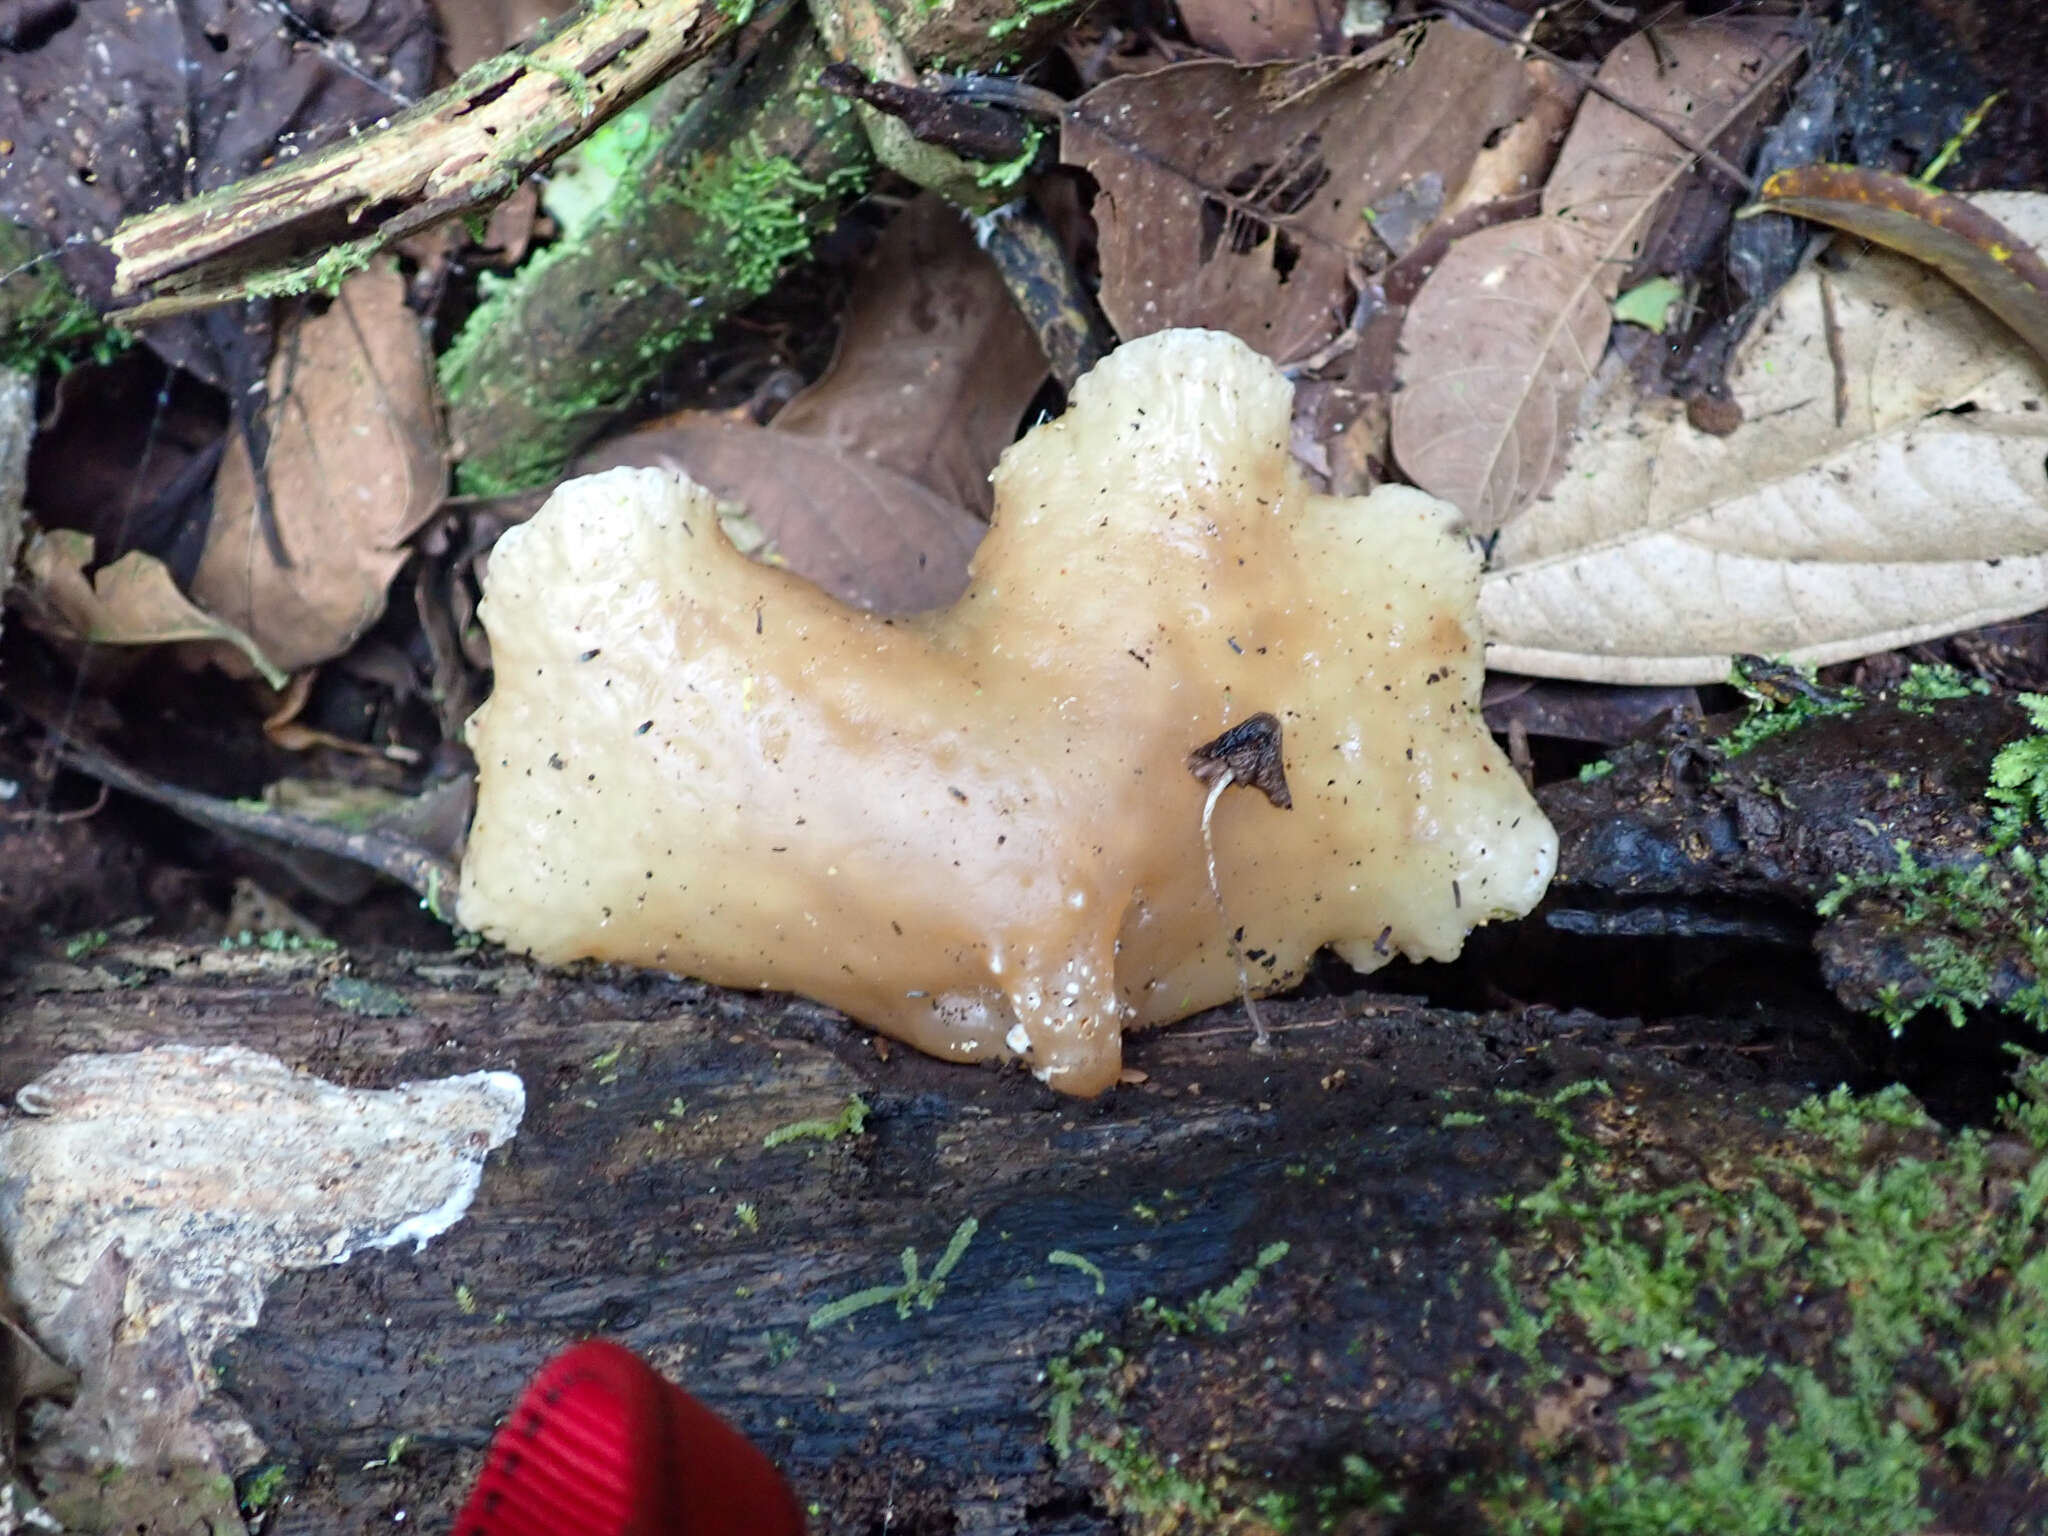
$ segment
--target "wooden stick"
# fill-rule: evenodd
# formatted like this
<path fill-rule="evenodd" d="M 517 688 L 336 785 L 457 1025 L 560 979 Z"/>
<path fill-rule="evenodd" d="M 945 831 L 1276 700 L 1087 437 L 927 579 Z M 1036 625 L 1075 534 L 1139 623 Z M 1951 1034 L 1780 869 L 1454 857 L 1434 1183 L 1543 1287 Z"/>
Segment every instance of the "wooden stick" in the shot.
<path fill-rule="evenodd" d="M 734 32 L 739 7 L 710 0 L 591 0 L 566 23 L 536 43 L 478 64 L 450 86 L 374 129 L 216 191 L 125 220 L 108 242 L 117 259 L 115 296 L 155 291 L 122 317 L 136 323 L 249 295 L 295 292 L 330 284 L 406 234 L 490 205 L 664 79 L 713 50 Z"/>

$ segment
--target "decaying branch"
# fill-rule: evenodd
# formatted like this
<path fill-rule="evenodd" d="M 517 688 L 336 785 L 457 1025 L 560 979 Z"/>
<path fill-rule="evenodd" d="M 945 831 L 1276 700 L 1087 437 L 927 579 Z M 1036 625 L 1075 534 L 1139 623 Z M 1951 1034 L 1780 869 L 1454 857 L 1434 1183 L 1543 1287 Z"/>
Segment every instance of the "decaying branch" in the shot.
<path fill-rule="evenodd" d="M 114 293 L 151 295 L 123 318 L 131 324 L 252 294 L 297 291 L 341 275 L 400 238 L 450 218 L 486 207 L 664 79 L 705 55 L 734 33 L 737 7 L 710 0 L 593 0 L 541 41 L 480 63 L 453 84 L 378 128 L 195 199 L 124 221 L 108 242 L 118 260 Z"/>
<path fill-rule="evenodd" d="M 832 57 L 795 14 L 783 29 L 689 104 L 582 239 L 558 243 L 480 306 L 444 360 L 442 382 L 465 489 L 486 494 L 547 483 L 617 410 L 656 378 L 682 345 L 707 337 L 716 324 L 770 287 L 784 267 L 863 193 L 875 159 L 851 105 L 818 85 Z M 913 60 L 963 71 L 1009 68 L 1085 11 L 1089 0 L 945 0 L 929 5 L 920 0 L 893 8 L 897 33 Z"/>

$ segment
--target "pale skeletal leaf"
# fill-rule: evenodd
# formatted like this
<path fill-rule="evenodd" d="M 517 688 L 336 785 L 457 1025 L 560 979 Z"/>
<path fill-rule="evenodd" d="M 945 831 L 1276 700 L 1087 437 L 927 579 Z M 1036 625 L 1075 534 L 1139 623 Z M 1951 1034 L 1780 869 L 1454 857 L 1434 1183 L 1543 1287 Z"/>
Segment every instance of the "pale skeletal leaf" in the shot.
<path fill-rule="evenodd" d="M 1796 276 L 1746 337 L 1728 381 L 1744 422 L 1726 438 L 1697 431 L 1674 402 L 1615 398 L 1590 408 L 1557 487 L 1502 530 L 1481 598 L 1491 666 L 1542 675 L 1622 683 L 1698 683 L 1725 677 L 1732 653 L 1785 654 L 1812 665 L 1849 658 L 2024 614 L 2048 602 L 2048 384 L 2041 365 L 2009 331 L 1940 276 L 1902 257 L 1871 250 L 1830 271 L 1814 265 Z M 1977 200 L 2037 247 L 2048 237 L 2048 195 L 1987 193 Z M 1828 345 L 1831 307 L 1840 366 Z"/>

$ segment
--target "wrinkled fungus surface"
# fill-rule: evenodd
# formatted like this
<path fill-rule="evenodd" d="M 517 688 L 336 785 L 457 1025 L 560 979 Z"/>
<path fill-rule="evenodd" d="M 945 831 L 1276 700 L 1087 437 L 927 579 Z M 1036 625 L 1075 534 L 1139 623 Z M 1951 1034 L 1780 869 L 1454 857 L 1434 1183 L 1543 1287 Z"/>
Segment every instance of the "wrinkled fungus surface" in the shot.
<path fill-rule="evenodd" d="M 496 692 L 468 727 L 482 778 L 458 910 L 465 925 L 551 961 L 590 956 L 813 996 L 925 1051 L 959 1060 L 1019 1056 L 1057 1089 L 1092 1095 L 1117 1079 L 1122 1031 L 1172 1021 L 1239 993 L 1238 949 L 1257 992 L 1287 987 L 1323 944 L 1366 971 L 1395 956 L 1450 958 L 1475 924 L 1529 911 L 1554 870 L 1555 835 L 1479 720 L 1478 561 L 1446 504 L 1406 487 L 1343 500 L 1310 493 L 1287 453 L 1291 388 L 1268 361 L 1221 333 L 1172 330 L 1123 346 L 1077 386 L 1068 413 L 1013 446 L 995 473 L 995 515 L 964 594 L 949 610 L 892 620 L 848 609 L 788 572 L 753 565 L 728 545 L 706 492 L 657 470 L 616 470 L 568 483 L 493 552 L 482 611 L 496 660 Z M 1201 823 L 1206 792 L 1188 755 L 1261 711 L 1278 717 L 1291 809 L 1246 786 L 1223 794 L 1212 815 L 1222 914 L 1210 889 Z"/>

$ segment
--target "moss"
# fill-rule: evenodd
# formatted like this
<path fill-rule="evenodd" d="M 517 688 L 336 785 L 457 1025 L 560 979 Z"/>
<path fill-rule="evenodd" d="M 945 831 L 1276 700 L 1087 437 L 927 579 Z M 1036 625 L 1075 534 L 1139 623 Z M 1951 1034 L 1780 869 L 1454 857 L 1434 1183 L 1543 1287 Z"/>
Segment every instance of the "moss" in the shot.
<path fill-rule="evenodd" d="M 365 269 L 385 245 L 381 236 L 371 235 L 330 247 L 313 261 L 252 274 L 243 284 L 248 297 L 261 298 L 296 296 L 308 293 L 336 294 L 348 278 Z"/>
<path fill-rule="evenodd" d="M 413 1010 L 405 998 L 396 991 L 356 977 L 340 976 L 328 981 L 320 994 L 323 1000 L 348 1012 L 367 1018 L 391 1018 L 409 1016 Z"/>
<path fill-rule="evenodd" d="M 920 1260 L 914 1247 L 903 1248 L 900 1258 L 904 1278 L 900 1283 L 866 1288 L 821 1306 L 807 1319 L 806 1332 L 820 1332 L 873 1307 L 894 1303 L 899 1319 L 908 1319 L 913 1307 L 930 1312 L 945 1289 L 947 1281 L 979 1230 L 978 1219 L 969 1215 L 958 1224 L 929 1276 L 920 1276 Z"/>
<path fill-rule="evenodd" d="M 551 169 L 540 199 L 548 214 L 554 218 L 565 242 L 581 239 L 615 198 L 631 187 L 659 143 L 656 115 L 665 103 L 659 94 L 646 97 L 618 114 L 561 157 Z"/>
<path fill-rule="evenodd" d="M 763 152 L 758 140 L 746 140 L 721 153 L 701 153 L 693 157 L 676 180 L 654 194 L 657 201 L 671 203 L 698 218 L 709 233 L 708 253 L 718 264 L 718 271 L 686 277 L 686 287 L 716 282 L 752 297 L 768 290 L 788 262 L 808 252 L 816 228 L 812 210 L 834 190 L 826 183 L 809 180 L 792 159 Z"/>
<path fill-rule="evenodd" d="M 1362 1456 L 1347 1453 L 1339 1459 L 1335 1476 L 1297 1490 L 1271 1490 L 1219 1453 L 1188 1461 L 1153 1449 L 1131 1411 L 1131 1395 L 1143 1372 L 1136 1361 L 1147 1343 L 1188 1333 L 1171 1320 L 1209 1311 L 1215 1298 L 1229 1297 L 1213 1330 L 1222 1333 L 1241 1312 L 1260 1274 L 1284 1256 L 1287 1244 L 1275 1243 L 1228 1285 L 1204 1294 L 1182 1311 L 1142 1303 L 1137 1311 L 1131 1348 L 1109 1343 L 1102 1329 L 1088 1329 L 1045 1366 L 1047 1442 L 1061 1467 L 1078 1462 L 1092 1468 L 1105 1504 L 1133 1532 L 1279 1533 L 1339 1530 L 1352 1513 L 1398 1514 L 1403 1502 L 1381 1472 Z"/>
<path fill-rule="evenodd" d="M 1994 1004 L 2041 1029 L 2048 1029 L 2048 869 L 2043 869 L 2039 830 L 2048 819 L 2048 695 L 2021 694 L 2035 731 L 2003 746 L 1993 761 L 1985 798 L 1992 809 L 1988 831 L 1977 856 L 1964 863 L 1925 861 L 1904 839 L 1894 843 L 1895 869 L 1842 876 L 1817 905 L 1820 916 L 1833 918 L 1852 903 L 1883 914 L 1888 931 L 1905 936 L 1916 976 L 1910 983 L 1888 982 L 1878 993 L 1875 1012 L 1896 1033 L 1915 1015 L 1932 1009 L 1960 1027 L 1970 1012 Z M 2024 973 L 2014 978 L 2003 974 L 2011 967 Z"/>
<path fill-rule="evenodd" d="M 133 340 L 127 333 L 108 326 L 94 309 L 71 288 L 40 239 L 20 227 L 0 222 L 0 368 L 34 374 L 46 366 L 64 369 L 86 358 L 105 363 Z"/>
<path fill-rule="evenodd" d="M 771 1130 L 763 1138 L 764 1148 L 773 1148 L 801 1140 L 820 1140 L 829 1141 L 862 1134 L 871 1110 L 863 1098 L 857 1094 L 851 1096 L 839 1115 L 831 1119 L 812 1119 L 793 1122 Z"/>
<path fill-rule="evenodd" d="M 587 118 L 596 110 L 596 94 L 588 79 L 578 70 L 566 64 L 530 57 L 525 61 L 528 68 L 557 80 L 569 94 L 580 116 Z"/>
<path fill-rule="evenodd" d="M 284 1494 L 288 1481 L 287 1469 L 283 1464 L 274 1462 L 262 1465 L 242 1475 L 238 1482 L 237 1497 L 240 1508 L 245 1515 L 254 1517 L 262 1514 L 277 1504 Z"/>
<path fill-rule="evenodd" d="M 584 258 L 582 243 L 563 240 L 534 255 L 513 279 L 487 275 L 480 283 L 480 303 L 440 359 L 439 372 L 444 397 L 452 400 L 485 393 L 487 384 L 480 371 L 499 344 L 496 338 L 505 330 L 518 326 L 528 294 L 544 290 L 547 273 L 554 267 Z M 583 373 L 577 393 L 566 401 L 547 397 L 548 379 L 539 373 L 521 380 L 521 388 L 535 394 L 537 415 L 564 422 L 595 415 L 609 415 L 629 405 L 640 381 L 628 375 L 621 359 L 582 359 Z M 512 442 L 489 467 L 466 461 L 458 467 L 458 489 L 466 495 L 505 495 L 550 481 L 561 468 L 565 452 L 559 443 L 536 436 Z"/>
<path fill-rule="evenodd" d="M 259 932 L 243 929 L 220 940 L 220 948 L 227 950 L 259 949 L 273 953 L 330 953 L 338 951 L 339 947 L 335 940 L 285 929 L 269 928 Z"/>
<path fill-rule="evenodd" d="M 1011 13 L 993 21 L 988 28 L 989 39 L 1000 41 L 1022 31 L 1039 18 L 1066 9 L 1070 0 L 1023 0 Z"/>
<path fill-rule="evenodd" d="M 1757 656 L 1738 657 L 1727 681 L 1750 699 L 1751 707 L 1744 719 L 1718 742 L 1726 757 L 1738 757 L 1773 737 L 1792 731 L 1816 718 L 1853 712 L 1864 702 L 1858 689 L 1827 689 L 1815 683 L 1810 672 L 1783 662 L 1771 662 Z"/>
<path fill-rule="evenodd" d="M 111 941 L 111 934 L 103 928 L 80 933 L 65 941 L 63 952 L 67 960 L 76 961 L 87 958 L 105 948 Z"/>
<path fill-rule="evenodd" d="M 1103 1495 L 1112 1513 L 1134 1517 L 1140 1530 L 1191 1525 L 1198 1530 L 1225 1529 L 1223 1499 L 1217 1490 L 1148 1450 L 1142 1430 L 1122 1417 L 1132 1377 L 1129 1355 L 1122 1348 L 1108 1344 L 1101 1329 L 1082 1333 L 1066 1353 L 1048 1362 L 1047 1440 L 1061 1465 L 1078 1456 L 1103 1473 Z M 1108 1422 L 1100 1434 L 1076 1430 L 1083 1416 Z"/>
<path fill-rule="evenodd" d="M 593 248 L 616 241 L 629 245 L 665 224 L 684 228 L 666 254 L 647 258 L 607 279 L 618 304 L 651 318 L 632 340 L 610 351 L 563 359 L 516 380 L 527 414 L 545 427 L 495 444 L 487 461 L 465 460 L 457 469 L 457 487 L 464 495 L 504 495 L 551 481 L 586 435 L 586 425 L 625 410 L 679 349 L 708 339 L 722 319 L 771 288 L 789 262 L 805 254 L 839 200 L 862 189 L 870 172 L 866 164 L 847 166 L 814 181 L 793 161 L 749 141 L 722 153 L 698 153 L 667 183 L 648 193 L 638 175 L 621 176 L 601 214 L 587 217 L 579 238 L 562 240 L 535 255 L 514 277 L 486 285 L 482 301 L 439 361 L 442 394 L 451 402 L 492 399 L 506 384 L 485 374 L 511 366 L 503 337 L 527 332 L 526 309 L 539 296 L 575 286 L 556 277 L 556 269 L 597 271 Z M 642 202 L 666 206 L 662 220 L 652 219 Z M 843 115 L 847 104 L 832 97 L 829 111 Z M 644 167 L 653 154 L 641 149 L 634 163 Z M 649 297 L 657 288 L 670 290 L 659 302 Z"/>
<path fill-rule="evenodd" d="M 1220 1334 L 1245 1313 L 1251 1294 L 1264 1272 L 1285 1257 L 1290 1245 L 1283 1241 L 1270 1244 L 1261 1250 L 1253 1263 L 1245 1268 L 1227 1285 L 1199 1293 L 1186 1308 L 1175 1308 L 1159 1303 L 1156 1298 L 1148 1297 L 1140 1304 L 1140 1316 L 1157 1320 L 1169 1333 L 1192 1334 L 1204 1330 Z"/>
<path fill-rule="evenodd" d="M 1872 1536 L 1929 1528 L 1931 1489 L 1947 1480 L 2033 1479 L 2048 1445 L 2048 1064 L 2029 1060 L 2002 1109 L 2007 1139 L 2025 1142 L 2024 1173 L 1994 1177 L 1988 1136 L 1972 1130 L 1945 1141 L 1901 1089 L 1859 1099 L 1842 1090 L 1808 1102 L 1788 1118 L 1786 1143 L 1752 1163 L 1663 1189 L 1648 1189 L 1626 1140 L 1626 1109 L 1600 1088 L 1588 1105 L 1508 1094 L 1555 1124 L 1562 1152 L 1555 1178 L 1514 1203 L 1549 1249 L 1496 1267 L 1506 1315 L 1493 1340 L 1525 1361 L 1531 1393 L 1600 1375 L 1612 1386 L 1601 1434 L 1572 1437 L 1495 1479 L 1483 1501 L 1492 1529 L 1505 1532 L 1603 1531 L 1617 1536 L 1707 1529 L 1728 1536 L 1809 1530 Z"/>
<path fill-rule="evenodd" d="M 1990 685 L 1983 678 L 1966 675 L 1948 664 L 1914 664 L 1900 683 L 1897 692 L 1898 706 L 1903 713 L 1932 714 L 1935 702 L 1990 694 Z"/>
<path fill-rule="evenodd" d="M 1035 164 L 1046 137 L 1044 129 L 1034 126 L 1027 133 L 1025 147 L 1015 156 L 1005 161 L 977 165 L 973 172 L 975 184 L 985 191 L 1008 192 L 1017 187 Z"/>
<path fill-rule="evenodd" d="M 2016 837 L 2026 821 L 2048 822 L 2048 695 L 2021 693 L 2017 699 L 2028 714 L 2034 732 L 2002 747 L 1993 762 L 1989 794 L 2006 829 Z"/>
<path fill-rule="evenodd" d="M 1047 1254 L 1047 1263 L 1075 1269 L 1093 1282 L 1094 1291 L 1097 1296 L 1104 1295 L 1106 1288 L 1106 1278 L 1099 1267 L 1083 1255 L 1064 1249 L 1055 1249 Z"/>

